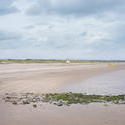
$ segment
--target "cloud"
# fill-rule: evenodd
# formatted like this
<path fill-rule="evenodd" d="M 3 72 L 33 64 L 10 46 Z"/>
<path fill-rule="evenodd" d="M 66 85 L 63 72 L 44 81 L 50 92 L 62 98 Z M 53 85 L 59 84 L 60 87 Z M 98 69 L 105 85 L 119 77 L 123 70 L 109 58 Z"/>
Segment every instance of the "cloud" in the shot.
<path fill-rule="evenodd" d="M 16 48 L 20 46 L 19 44 L 23 44 L 21 43 L 20 42 L 21 38 L 22 40 L 22 36 L 19 34 L 14 32 L 0 31 L 0 49 L 5 49 L 12 48 L 10 49 Z"/>
<path fill-rule="evenodd" d="M 37 0 L 37 2 L 26 12 L 31 15 L 48 14 L 66 15 L 81 16 L 86 16 L 94 14 L 102 14 L 103 12 L 112 11 L 116 11 L 120 9 L 122 5 L 122 9 L 125 8 L 125 6 L 123 6 L 125 3 L 125 1 L 123 0 L 65 0 L 67 1 L 61 0 Z"/>
<path fill-rule="evenodd" d="M 0 41 L 7 40 L 13 40 L 21 38 L 20 37 L 20 35 L 16 33 L 12 32 L 10 32 L 0 31 Z"/>
<path fill-rule="evenodd" d="M 0 8 L 5 11 L 1 11 L 0 22 L 0 58 L 46 58 L 63 59 L 67 58 L 78 59 L 125 59 L 125 40 L 124 33 L 125 21 L 124 23 L 125 18 L 124 14 L 125 10 L 125 1 L 121 0 L 65 0 L 6 0 L 0 0 Z M 20 10 L 17 14 L 13 9 Z M 9 14 L 13 12 L 15 14 Z M 1 16 L 5 14 L 7 16 Z"/>
<path fill-rule="evenodd" d="M 19 11 L 15 6 L 14 8 L 13 4 L 15 0 L 0 0 L 0 16 L 9 14 L 18 12 Z"/>

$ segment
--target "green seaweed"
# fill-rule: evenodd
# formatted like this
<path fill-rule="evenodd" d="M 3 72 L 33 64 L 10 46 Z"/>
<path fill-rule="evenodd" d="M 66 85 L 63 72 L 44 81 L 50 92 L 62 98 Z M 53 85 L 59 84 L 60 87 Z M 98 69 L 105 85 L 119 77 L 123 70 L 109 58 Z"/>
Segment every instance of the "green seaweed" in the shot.
<path fill-rule="evenodd" d="M 35 103 L 44 102 L 57 105 L 57 106 L 61 106 L 66 105 L 68 106 L 72 104 L 81 104 L 98 103 L 104 103 L 121 104 L 125 104 L 125 95 L 93 95 L 95 94 L 91 95 L 88 95 L 84 93 L 75 93 L 69 92 L 67 93 L 45 93 L 47 94 L 41 93 L 28 93 L 18 94 L 20 95 L 16 94 L 15 95 L 15 96 L 11 94 L 8 93 L 3 99 L 6 101 L 4 102 L 12 102 L 13 105 L 13 102 L 17 102 L 19 104 L 26 104 Z M 34 108 L 35 106 L 37 104 L 34 104 Z"/>

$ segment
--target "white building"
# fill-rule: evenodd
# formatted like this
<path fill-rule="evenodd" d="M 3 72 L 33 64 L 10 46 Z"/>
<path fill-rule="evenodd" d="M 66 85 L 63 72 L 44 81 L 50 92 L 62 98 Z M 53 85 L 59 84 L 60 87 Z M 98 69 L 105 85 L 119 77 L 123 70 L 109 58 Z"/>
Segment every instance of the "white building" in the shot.
<path fill-rule="evenodd" d="M 70 64 L 70 60 L 66 60 L 66 63 L 69 64 Z"/>

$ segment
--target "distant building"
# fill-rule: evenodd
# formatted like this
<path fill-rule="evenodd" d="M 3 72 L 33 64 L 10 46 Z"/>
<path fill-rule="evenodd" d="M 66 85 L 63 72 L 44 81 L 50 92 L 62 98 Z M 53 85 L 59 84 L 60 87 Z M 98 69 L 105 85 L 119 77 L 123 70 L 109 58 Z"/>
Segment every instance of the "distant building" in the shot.
<path fill-rule="evenodd" d="M 66 63 L 69 64 L 70 64 L 70 60 L 66 60 Z"/>

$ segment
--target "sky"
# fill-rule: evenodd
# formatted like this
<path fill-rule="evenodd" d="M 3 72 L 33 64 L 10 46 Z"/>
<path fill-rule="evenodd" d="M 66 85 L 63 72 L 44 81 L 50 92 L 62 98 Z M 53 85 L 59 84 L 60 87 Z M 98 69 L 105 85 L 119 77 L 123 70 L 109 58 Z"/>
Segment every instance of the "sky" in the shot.
<path fill-rule="evenodd" d="M 0 0 L 0 59 L 62 59 L 72 59 L 95 60 L 125 60 L 125 0 Z"/>

